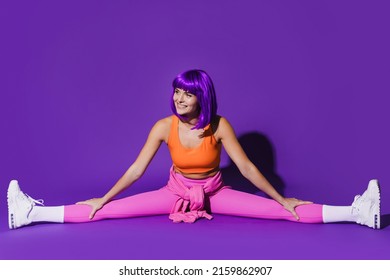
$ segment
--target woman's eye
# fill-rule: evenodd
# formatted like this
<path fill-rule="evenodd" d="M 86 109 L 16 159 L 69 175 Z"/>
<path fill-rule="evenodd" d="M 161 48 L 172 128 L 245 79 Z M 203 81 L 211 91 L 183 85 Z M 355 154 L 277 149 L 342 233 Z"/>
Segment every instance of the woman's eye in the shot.
<path fill-rule="evenodd" d="M 189 98 L 192 97 L 192 94 L 187 94 L 187 98 L 188 96 Z"/>

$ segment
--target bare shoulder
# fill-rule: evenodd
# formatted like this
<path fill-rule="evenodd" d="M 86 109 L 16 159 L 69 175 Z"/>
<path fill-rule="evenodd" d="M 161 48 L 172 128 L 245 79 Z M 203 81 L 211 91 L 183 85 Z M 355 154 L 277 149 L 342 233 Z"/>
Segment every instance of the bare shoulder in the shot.
<path fill-rule="evenodd" d="M 233 129 L 230 123 L 225 117 L 219 116 L 218 127 L 218 128 L 216 131 L 215 136 L 217 139 L 219 141 L 225 138 L 234 133 Z"/>
<path fill-rule="evenodd" d="M 226 117 L 220 116 L 220 125 L 225 126 L 230 125 L 230 124 Z"/>
<path fill-rule="evenodd" d="M 221 129 L 225 131 L 228 130 L 232 130 L 233 128 L 229 121 L 224 117 L 222 117 L 221 115 L 219 124 Z"/>
<path fill-rule="evenodd" d="M 159 120 L 155 123 L 152 129 L 151 134 L 152 134 L 156 137 L 165 142 L 167 142 L 169 134 L 172 121 L 172 116 L 170 116 Z"/>
<path fill-rule="evenodd" d="M 159 126 L 157 127 L 162 128 L 168 129 L 170 126 L 172 122 L 172 116 L 167 116 L 169 117 L 166 117 L 157 121 L 155 124 L 155 126 Z"/>

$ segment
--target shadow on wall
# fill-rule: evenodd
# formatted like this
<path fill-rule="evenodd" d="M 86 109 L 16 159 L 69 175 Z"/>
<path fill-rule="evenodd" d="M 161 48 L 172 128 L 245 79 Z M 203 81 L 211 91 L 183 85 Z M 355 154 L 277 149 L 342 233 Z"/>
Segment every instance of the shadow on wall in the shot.
<path fill-rule="evenodd" d="M 285 184 L 281 178 L 275 173 L 275 158 L 273 146 L 266 136 L 257 132 L 250 132 L 238 137 L 238 140 L 248 157 L 253 163 L 274 187 L 281 195 L 284 195 Z M 231 160 L 229 165 L 221 169 L 223 179 L 225 184 L 232 187 L 237 190 L 260 195 L 267 196 L 256 187 L 241 174 L 235 164 Z"/>

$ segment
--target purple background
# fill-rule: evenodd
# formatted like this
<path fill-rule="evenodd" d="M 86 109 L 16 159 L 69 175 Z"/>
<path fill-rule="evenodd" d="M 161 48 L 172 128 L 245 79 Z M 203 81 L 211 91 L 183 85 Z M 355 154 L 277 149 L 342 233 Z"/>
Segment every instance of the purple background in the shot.
<path fill-rule="evenodd" d="M 386 1 L 241 1 L 22 1 L 0 4 L 0 95 L 0 259 L 7 259 L 244 259 L 389 259 L 390 172 L 389 92 L 390 4 Z M 382 211 L 385 228 L 379 232 L 351 224 L 303 225 L 287 222 L 218 216 L 211 222 L 202 220 L 192 225 L 172 224 L 167 216 L 105 221 L 91 224 L 65 225 L 44 224 L 10 231 L 7 223 L 6 190 L 11 179 L 18 179 L 24 191 L 33 197 L 45 199 L 46 205 L 60 205 L 102 195 L 114 184 L 136 157 L 155 121 L 171 114 L 168 102 L 173 78 L 180 72 L 193 68 L 202 68 L 212 76 L 216 87 L 220 113 L 230 121 L 246 148 L 255 162 L 264 162 L 260 167 L 283 194 L 326 204 L 349 205 L 355 195 L 362 192 L 371 178 L 379 178 L 382 186 Z M 171 160 L 164 144 L 143 178 L 121 196 L 158 188 L 166 183 Z M 237 175 L 227 156 L 223 154 L 222 165 L 230 181 L 244 186 L 248 183 Z"/>

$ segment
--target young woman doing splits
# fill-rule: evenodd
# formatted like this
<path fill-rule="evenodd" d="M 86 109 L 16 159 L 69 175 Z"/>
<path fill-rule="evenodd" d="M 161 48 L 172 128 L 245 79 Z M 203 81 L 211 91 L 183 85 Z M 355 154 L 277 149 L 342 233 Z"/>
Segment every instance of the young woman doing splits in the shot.
<path fill-rule="evenodd" d="M 200 70 L 189 70 L 178 75 L 174 80 L 170 105 L 174 115 L 158 120 L 151 130 L 145 144 L 134 162 L 117 182 L 103 197 L 90 199 L 72 205 L 49 207 L 43 206 L 42 202 L 34 199 L 22 192 L 16 180 L 10 182 L 8 192 L 9 229 L 14 229 L 37 222 L 77 223 L 116 218 L 123 218 L 167 214 L 172 221 L 192 223 L 201 218 L 212 219 L 212 213 L 266 219 L 278 219 L 306 223 L 354 222 L 376 229 L 380 229 L 380 190 L 378 181 L 374 179 L 369 182 L 367 190 L 361 195 L 356 195 L 351 206 L 332 206 L 316 204 L 294 198 L 286 198 L 280 195 L 248 158 L 238 141 L 232 127 L 226 118 L 217 115 L 217 103 L 213 83 L 207 72 Z M 142 193 L 119 199 L 114 199 L 118 194 L 130 186 L 142 176 L 162 143 L 168 145 L 173 164 L 170 170 L 170 176 L 167 185 L 157 190 Z M 220 170 L 220 158 L 222 145 L 243 176 L 271 198 L 270 199 L 240 191 L 224 185 Z"/>

